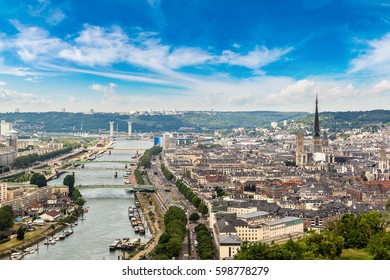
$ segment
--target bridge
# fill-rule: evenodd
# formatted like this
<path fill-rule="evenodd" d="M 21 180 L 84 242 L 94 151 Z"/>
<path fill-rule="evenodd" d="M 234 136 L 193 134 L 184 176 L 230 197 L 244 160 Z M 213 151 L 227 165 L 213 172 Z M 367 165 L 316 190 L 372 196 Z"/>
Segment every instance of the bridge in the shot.
<path fill-rule="evenodd" d="M 79 188 L 87 189 L 96 188 L 118 188 L 123 189 L 127 192 L 155 192 L 156 189 L 157 188 L 151 185 L 112 185 L 106 184 L 108 185 L 90 185 L 86 186 L 78 185 L 74 187 Z"/>
<path fill-rule="evenodd" d="M 122 151 L 135 152 L 139 152 L 137 153 L 142 154 L 144 153 L 146 149 L 141 149 L 143 148 L 138 149 L 130 148 L 119 148 L 113 147 L 109 147 L 108 146 L 107 151 Z"/>
<path fill-rule="evenodd" d="M 97 163 L 103 163 L 112 162 L 121 163 L 125 163 L 133 165 L 136 163 L 134 160 L 102 160 L 89 160 L 85 161 L 77 161 L 73 162 L 75 165 L 80 164 Z"/>

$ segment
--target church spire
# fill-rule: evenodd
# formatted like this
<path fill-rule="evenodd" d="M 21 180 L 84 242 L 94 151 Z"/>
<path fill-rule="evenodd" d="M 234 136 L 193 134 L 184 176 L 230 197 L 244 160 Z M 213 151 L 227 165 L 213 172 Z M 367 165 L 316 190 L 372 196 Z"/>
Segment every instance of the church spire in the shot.
<path fill-rule="evenodd" d="M 318 114 L 318 96 L 316 93 L 316 99 L 315 104 L 316 102 L 315 113 L 314 130 L 314 136 L 316 137 L 320 137 L 319 119 Z"/>

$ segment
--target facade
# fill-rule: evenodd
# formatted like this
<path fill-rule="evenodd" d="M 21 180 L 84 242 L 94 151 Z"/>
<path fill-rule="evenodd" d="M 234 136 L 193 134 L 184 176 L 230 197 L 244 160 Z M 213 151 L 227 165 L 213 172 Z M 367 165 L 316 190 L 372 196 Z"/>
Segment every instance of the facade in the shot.
<path fill-rule="evenodd" d="M 326 131 L 324 131 L 322 138 L 319 124 L 318 103 L 318 98 L 316 95 L 315 108 L 315 116 L 313 133 L 312 142 L 311 152 L 309 153 L 306 152 L 304 144 L 304 136 L 303 131 L 299 130 L 296 136 L 296 151 L 295 158 L 297 167 L 303 167 L 314 170 L 322 170 L 327 169 L 329 163 L 334 163 L 334 156 L 331 152 L 329 148 L 329 142 L 328 137 Z"/>
<path fill-rule="evenodd" d="M 47 187 L 37 188 L 26 193 L 22 188 L 18 189 L 14 191 L 8 195 L 8 200 L 1 203 L 2 206 L 8 205 L 11 206 L 14 211 L 20 210 L 24 210 L 31 207 L 34 201 L 38 201 L 40 202 L 45 201 L 50 198 L 55 190 L 55 186 L 45 186 Z"/>
<path fill-rule="evenodd" d="M 0 166 L 6 166 L 11 165 L 17 156 L 17 153 L 15 149 L 7 147 L 8 148 L 4 148 L 0 149 Z"/>
<path fill-rule="evenodd" d="M 239 236 L 235 235 L 228 234 L 224 234 L 219 236 L 219 259 L 224 260 L 233 259 L 234 255 L 237 253 L 240 248 L 242 242 Z"/>
<path fill-rule="evenodd" d="M 0 182 L 0 202 L 6 201 L 8 199 L 7 190 L 7 183 L 5 182 Z"/>
<path fill-rule="evenodd" d="M 7 136 L 9 136 L 9 131 L 13 130 L 12 129 L 12 124 L 7 122 L 3 120 L 1 120 L 0 123 L 0 135 Z"/>

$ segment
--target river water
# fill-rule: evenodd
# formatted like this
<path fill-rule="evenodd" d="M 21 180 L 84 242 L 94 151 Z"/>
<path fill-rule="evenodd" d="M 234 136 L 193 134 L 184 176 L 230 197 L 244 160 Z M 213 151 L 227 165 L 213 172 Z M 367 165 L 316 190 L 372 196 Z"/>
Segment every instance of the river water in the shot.
<path fill-rule="evenodd" d="M 116 259 L 123 253 L 119 250 L 113 251 L 109 251 L 109 246 L 115 239 L 127 237 L 132 238 L 141 238 L 142 243 L 147 241 L 152 237 L 148 229 L 145 235 L 135 234 L 128 218 L 128 206 L 135 206 L 134 199 L 134 194 L 125 193 L 123 175 L 125 172 L 125 161 L 130 161 L 132 156 L 135 155 L 136 151 L 127 151 L 119 149 L 148 149 L 154 145 L 148 141 L 117 139 L 113 149 L 111 155 L 107 152 L 95 160 L 84 164 L 84 168 L 78 168 L 70 171 L 75 173 L 75 185 L 80 191 L 83 197 L 87 202 L 84 207 L 89 207 L 89 211 L 85 216 L 85 220 L 79 219 L 77 226 L 73 227 L 74 233 L 53 245 L 46 246 L 42 242 L 38 245 L 39 249 L 36 253 L 24 256 L 23 260 L 87 260 Z M 66 174 L 55 180 L 49 182 L 50 185 L 61 185 Z M 123 188 L 93 187 L 98 185 L 123 185 Z M 118 174 L 117 178 L 113 177 L 115 172 Z"/>

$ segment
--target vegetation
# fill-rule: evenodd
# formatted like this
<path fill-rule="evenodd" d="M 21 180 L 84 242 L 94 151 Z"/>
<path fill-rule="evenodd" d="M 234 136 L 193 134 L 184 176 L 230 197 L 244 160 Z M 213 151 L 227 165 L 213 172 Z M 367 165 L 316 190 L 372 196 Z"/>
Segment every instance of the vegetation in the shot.
<path fill-rule="evenodd" d="M 187 220 L 185 212 L 181 208 L 174 206 L 169 208 L 164 217 L 164 223 L 165 229 L 164 233 L 160 237 L 155 252 L 155 259 L 171 259 L 178 256 L 180 252 L 185 235 L 186 231 Z"/>
<path fill-rule="evenodd" d="M 37 185 L 39 189 L 40 188 L 46 186 L 47 186 L 47 182 L 46 177 L 42 174 L 38 173 L 34 173 L 30 179 L 30 184 Z"/>
<path fill-rule="evenodd" d="M 17 231 L 17 240 L 23 240 L 25 236 L 25 230 L 21 227 L 23 226 L 20 226 Z"/>
<path fill-rule="evenodd" d="M 161 164 L 161 169 L 166 179 L 170 181 L 173 179 L 174 179 L 174 175 L 166 168 L 164 164 Z"/>
<path fill-rule="evenodd" d="M 204 224 L 199 224 L 195 229 L 197 240 L 198 245 L 197 249 L 200 259 L 204 260 L 207 259 L 214 259 L 214 249 L 212 241 L 212 237 L 211 234 L 208 229 Z"/>
<path fill-rule="evenodd" d="M 62 149 L 48 153 L 41 155 L 39 155 L 35 153 L 24 156 L 17 157 L 14 161 L 12 165 L 15 168 L 26 168 L 32 165 L 36 162 L 40 161 L 44 161 L 62 154 L 68 153 L 68 152 L 72 151 L 73 147 L 67 147 Z"/>
<path fill-rule="evenodd" d="M 66 175 L 63 181 L 63 185 L 68 186 L 69 190 L 69 195 L 71 198 L 74 190 L 75 190 L 74 186 L 75 182 L 75 176 L 70 174 Z"/>
<path fill-rule="evenodd" d="M 141 157 L 139 161 L 139 165 L 145 168 L 150 168 L 151 166 L 151 162 L 152 156 L 160 154 L 162 151 L 162 147 L 156 146 L 153 147 L 145 151 L 143 155 Z"/>
<path fill-rule="evenodd" d="M 191 202 L 194 206 L 198 208 L 198 211 L 202 214 L 208 214 L 208 209 L 207 207 L 197 195 L 193 193 L 193 191 L 189 188 L 186 185 L 182 180 L 177 180 L 176 183 L 176 185 L 181 193 L 185 196 L 186 199 Z"/>
<path fill-rule="evenodd" d="M 0 207 L 0 230 L 2 231 L 12 227 L 14 223 L 13 216 L 13 212 L 12 207 L 11 207 L 7 205 L 6 206 Z"/>
<path fill-rule="evenodd" d="M 79 190 L 77 189 L 73 189 L 71 196 L 71 198 L 72 202 L 73 202 L 77 205 L 81 207 L 85 204 L 85 200 L 83 199 L 81 194 Z"/>
<path fill-rule="evenodd" d="M 277 122 L 294 119 L 307 115 L 307 113 L 301 112 L 284 112 L 258 111 L 256 112 L 188 112 L 183 114 L 173 115 L 137 115 L 131 116 L 114 113 L 103 113 L 87 114 L 66 112 L 24 113 L 0 113 L 0 118 L 8 121 L 14 123 L 17 130 L 29 132 L 40 130 L 50 132 L 81 132 L 81 122 L 83 125 L 83 131 L 87 131 L 96 133 L 100 131 L 109 129 L 109 121 L 117 122 L 119 131 L 127 131 L 127 125 L 126 121 L 131 120 L 135 131 L 147 132 L 154 131 L 177 131 L 181 129 L 186 128 L 197 131 L 221 129 L 230 129 L 240 127 L 244 127 L 249 128 L 267 126 L 273 121 Z"/>
<path fill-rule="evenodd" d="M 340 112 L 324 112 L 319 114 L 319 120 L 322 127 L 329 128 L 330 132 L 334 132 L 341 131 L 345 129 L 348 129 L 364 127 L 372 127 L 377 129 L 379 124 L 390 124 L 390 110 L 374 110 L 370 111 Z M 297 122 L 301 122 L 308 125 L 312 125 L 314 121 L 314 113 L 297 119 Z"/>
<path fill-rule="evenodd" d="M 145 184 L 141 171 L 138 169 L 137 168 L 134 172 L 134 175 L 136 179 L 137 183 L 138 184 L 143 185 Z"/>
<path fill-rule="evenodd" d="M 251 244 L 244 242 L 241 247 L 239 252 L 234 258 L 240 260 L 244 259 L 259 260 L 263 259 L 272 260 L 301 260 L 324 259 L 353 259 L 354 254 L 360 259 L 390 259 L 390 233 L 385 230 L 386 217 L 375 211 L 370 212 L 356 215 L 350 214 L 345 214 L 342 219 L 332 224 L 326 229 L 324 233 L 312 233 L 297 241 L 290 240 L 283 244 L 273 246 L 259 242 Z M 343 254 L 344 249 L 349 250 Z M 371 255 L 367 256 L 368 251 Z"/>
<path fill-rule="evenodd" d="M 192 222 L 197 222 L 200 218 L 199 214 L 195 212 L 193 213 L 189 216 L 189 220 Z"/>

